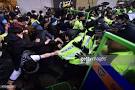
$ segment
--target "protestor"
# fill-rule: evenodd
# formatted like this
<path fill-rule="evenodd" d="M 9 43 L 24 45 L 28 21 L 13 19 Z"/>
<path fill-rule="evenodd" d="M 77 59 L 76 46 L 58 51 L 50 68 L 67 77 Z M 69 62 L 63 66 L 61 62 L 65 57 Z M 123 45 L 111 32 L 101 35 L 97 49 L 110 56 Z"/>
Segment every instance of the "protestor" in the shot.
<path fill-rule="evenodd" d="M 5 43 L 2 48 L 6 50 L 11 56 L 14 66 L 14 70 L 10 77 L 9 84 L 13 84 L 17 79 L 20 75 L 20 74 L 24 72 L 33 73 L 37 71 L 41 63 L 43 65 L 42 69 L 46 68 L 47 70 L 49 66 L 62 59 L 57 57 L 58 53 L 57 49 L 58 50 L 61 49 L 59 53 L 60 57 L 62 56 L 65 60 L 69 60 L 69 62 L 66 61 L 67 68 L 63 68 L 65 69 L 64 75 L 63 75 L 60 80 L 68 80 L 70 77 L 67 77 L 68 73 L 70 75 L 71 70 L 73 72 L 71 76 L 73 78 L 82 73 L 82 72 L 79 71 L 83 71 L 83 67 L 79 66 L 81 62 L 78 58 L 82 55 L 86 56 L 87 55 L 93 55 L 93 53 L 96 49 L 97 45 L 96 41 L 100 41 L 105 31 L 111 32 L 125 39 L 134 43 L 135 43 L 135 25 L 134 23 L 135 19 L 134 17 L 130 17 L 128 16 L 134 15 L 134 11 L 135 3 L 133 2 L 132 4 L 124 3 L 120 3 L 116 6 L 116 10 L 107 6 L 107 5 L 102 4 L 91 8 L 87 10 L 89 13 L 88 19 L 86 19 L 84 8 L 82 12 L 72 12 L 72 10 L 68 12 L 68 9 L 65 8 L 61 9 L 56 9 L 55 15 L 50 7 L 44 16 L 44 11 L 39 11 L 39 15 L 37 14 L 35 10 L 31 10 L 31 12 L 27 12 L 26 15 L 21 15 L 20 10 L 19 12 L 13 11 L 15 12 L 9 12 L 9 14 L 3 15 L 0 12 L 0 41 L 4 41 Z M 63 63 L 62 67 L 65 65 Z M 65 72 L 68 71 L 67 73 Z"/>
<path fill-rule="evenodd" d="M 46 36 L 47 37 L 51 39 L 54 37 L 50 34 L 50 32 L 49 34 L 47 30 L 43 30 L 45 29 L 41 26 L 39 21 L 37 20 L 38 16 L 35 14 L 34 13 L 31 17 L 31 26 L 37 31 L 35 31 L 40 39 L 45 41 L 46 40 Z"/>
<path fill-rule="evenodd" d="M 15 69 L 14 69 L 13 73 L 12 73 L 10 78 L 11 80 L 9 80 L 9 83 L 10 85 L 13 79 L 13 81 L 16 80 L 17 78 L 20 74 L 20 70 L 21 56 L 23 52 L 24 51 L 28 49 L 30 50 L 37 51 L 35 50 L 39 47 L 41 47 L 49 43 L 48 41 L 46 42 L 33 42 L 29 41 L 29 39 L 23 30 L 19 28 L 15 28 L 14 33 L 10 33 L 7 38 L 8 49 L 9 53 L 10 54 L 14 64 Z M 57 50 L 56 52 L 44 54 L 40 56 L 41 55 L 35 55 L 29 56 L 36 61 L 40 60 L 40 59 L 49 57 L 55 55 L 57 55 Z M 13 51 L 15 52 L 12 52 Z"/>
<path fill-rule="evenodd" d="M 85 19 L 84 13 L 80 12 L 79 14 L 78 12 L 78 19 L 75 21 L 73 29 L 79 30 L 80 31 L 84 30 L 84 26 L 82 21 Z"/>
<path fill-rule="evenodd" d="M 41 26 L 45 29 L 44 24 L 44 15 L 43 11 L 39 11 L 38 21 L 39 21 Z"/>
<path fill-rule="evenodd" d="M 120 23 L 122 27 L 120 29 L 122 30 L 117 30 L 119 31 L 115 34 L 130 41 L 134 43 L 135 43 L 135 34 L 134 36 L 135 30 L 135 25 L 134 24 L 130 22 L 129 17 L 127 14 L 122 14 L 124 15 L 120 15 L 117 20 L 118 20 L 118 23 Z M 120 26 L 120 25 L 119 24 L 119 26 Z"/>

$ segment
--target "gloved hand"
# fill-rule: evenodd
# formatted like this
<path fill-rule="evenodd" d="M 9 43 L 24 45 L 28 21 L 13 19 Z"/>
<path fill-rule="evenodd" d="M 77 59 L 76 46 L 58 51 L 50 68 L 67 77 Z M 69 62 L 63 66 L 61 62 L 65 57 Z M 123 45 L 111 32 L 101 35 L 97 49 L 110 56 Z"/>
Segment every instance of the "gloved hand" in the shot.
<path fill-rule="evenodd" d="M 89 49 L 88 49 L 84 46 L 82 51 L 87 54 L 89 53 Z"/>
<path fill-rule="evenodd" d="M 82 49 L 82 48 L 81 44 L 82 46 L 82 40 L 78 42 L 73 42 L 72 44 L 76 47 L 80 48 L 78 49 Z"/>
<path fill-rule="evenodd" d="M 32 59 L 33 60 L 36 62 L 40 60 L 41 58 L 41 56 L 39 55 L 30 55 L 30 56 Z"/>
<path fill-rule="evenodd" d="M 77 58 L 81 58 L 82 56 L 82 54 L 80 53 L 76 53 L 75 57 Z"/>

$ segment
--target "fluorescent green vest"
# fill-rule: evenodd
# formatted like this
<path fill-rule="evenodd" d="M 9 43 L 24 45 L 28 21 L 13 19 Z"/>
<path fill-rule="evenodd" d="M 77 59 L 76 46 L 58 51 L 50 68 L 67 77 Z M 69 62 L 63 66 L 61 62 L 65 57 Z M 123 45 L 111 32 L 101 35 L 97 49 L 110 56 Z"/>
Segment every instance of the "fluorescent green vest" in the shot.
<path fill-rule="evenodd" d="M 114 20 L 111 20 L 106 17 L 104 17 L 104 21 L 109 25 L 111 25 L 113 21 Z"/>
<path fill-rule="evenodd" d="M 76 42 L 78 42 L 82 40 L 84 34 L 80 34 L 82 35 L 77 36 L 74 40 L 70 41 L 65 47 L 60 50 L 59 55 L 62 59 L 69 60 L 70 65 L 71 64 L 75 64 L 76 65 L 81 63 L 80 59 L 76 58 L 75 56 L 78 52 L 78 54 L 83 53 L 82 50 L 77 47 L 76 47 L 71 43 Z M 82 43 L 82 46 L 84 46 L 89 49 L 92 48 L 93 42 L 91 37 L 86 35 Z"/>
<path fill-rule="evenodd" d="M 85 29 L 84 28 L 82 21 L 76 20 L 74 24 L 73 30 L 74 29 L 81 30 Z"/>
<path fill-rule="evenodd" d="M 31 19 L 31 24 L 34 24 L 32 23 L 37 22 L 39 24 L 41 23 L 37 20 L 33 19 Z"/>
<path fill-rule="evenodd" d="M 4 41 L 4 39 L 8 34 L 9 33 L 5 33 L 1 35 L 0 36 L 0 43 L 3 39 Z"/>
<path fill-rule="evenodd" d="M 124 74 L 129 70 L 134 70 L 135 72 L 135 65 L 133 65 L 135 62 L 135 56 L 133 52 L 129 51 L 130 52 L 121 52 L 111 53 L 114 54 L 119 55 L 115 58 L 114 59 L 111 63 L 112 67 L 118 72 L 123 75 Z"/>
<path fill-rule="evenodd" d="M 121 9 L 116 9 L 116 13 L 117 15 L 121 15 Z"/>

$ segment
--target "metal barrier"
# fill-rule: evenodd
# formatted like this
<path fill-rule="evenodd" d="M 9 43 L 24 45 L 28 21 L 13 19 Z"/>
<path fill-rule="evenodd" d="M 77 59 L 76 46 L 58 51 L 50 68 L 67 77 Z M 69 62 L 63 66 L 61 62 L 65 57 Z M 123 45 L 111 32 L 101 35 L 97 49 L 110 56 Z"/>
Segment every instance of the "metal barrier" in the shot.
<path fill-rule="evenodd" d="M 102 66 L 100 63 L 95 60 L 89 67 L 89 68 L 83 82 L 82 83 L 80 90 L 90 90 L 85 87 L 90 86 L 90 82 L 91 84 L 95 82 L 92 82 L 92 79 L 90 79 L 90 75 L 93 73 L 90 71 L 93 71 L 94 75 L 91 76 L 95 76 L 95 75 L 99 78 L 96 80 L 101 80 L 98 82 L 103 83 L 105 84 L 101 84 L 106 86 L 107 87 L 103 87 L 101 86 L 102 89 L 100 90 L 104 89 L 105 90 L 130 90 L 127 88 L 131 88 L 129 89 L 131 90 L 135 89 L 134 86 L 131 85 L 120 75 L 109 65 Z M 135 54 L 135 44 L 124 39 L 120 37 L 109 32 L 105 32 L 105 33 L 96 52 L 95 51 L 95 56 L 99 55 L 101 52 L 103 47 L 106 43 L 108 39 L 110 39 L 126 47 L 130 50 L 134 52 Z M 91 87 L 92 89 L 92 86 Z"/>
<path fill-rule="evenodd" d="M 103 37 L 97 50 L 95 54 L 96 55 L 98 55 L 101 51 L 103 47 L 107 41 L 109 39 L 110 39 L 124 46 L 135 53 L 135 44 L 118 36 L 113 34 L 109 32 L 105 32 L 104 36 Z"/>

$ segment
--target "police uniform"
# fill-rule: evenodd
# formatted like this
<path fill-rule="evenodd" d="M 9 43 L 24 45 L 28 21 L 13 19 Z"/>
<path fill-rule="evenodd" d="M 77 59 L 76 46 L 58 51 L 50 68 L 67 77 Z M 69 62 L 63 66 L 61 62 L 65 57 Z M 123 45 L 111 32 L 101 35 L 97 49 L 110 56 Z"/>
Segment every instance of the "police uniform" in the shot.
<path fill-rule="evenodd" d="M 109 19 L 106 17 L 104 17 L 104 21 L 109 25 L 112 25 L 113 21 L 114 20 Z"/>
<path fill-rule="evenodd" d="M 116 58 L 114 58 L 112 62 L 111 63 L 111 64 L 116 71 L 123 75 L 127 73 L 125 72 L 129 72 L 127 71 L 131 70 L 135 71 L 135 66 L 134 65 L 135 61 L 135 57 L 133 52 L 132 51 L 129 51 L 125 52 L 116 52 L 111 54 L 113 55 L 117 55 Z"/>
<path fill-rule="evenodd" d="M 74 25 L 73 29 L 78 30 L 83 30 L 84 28 L 82 21 L 81 21 L 77 19 L 74 24 Z"/>
<path fill-rule="evenodd" d="M 116 10 L 116 15 L 121 15 L 121 11 L 118 7 Z"/>
<path fill-rule="evenodd" d="M 76 65 L 81 64 L 81 62 L 79 58 L 76 58 L 76 55 L 79 54 L 83 53 L 82 50 L 84 47 L 88 49 L 89 50 L 92 48 L 93 44 L 93 37 L 87 36 L 89 35 L 84 35 L 85 33 L 81 34 L 78 35 L 80 36 L 78 36 L 73 40 L 68 43 L 65 47 L 61 49 L 59 55 L 62 59 L 69 60 L 70 65 L 71 64 L 75 64 Z M 73 42 L 79 42 L 82 41 L 81 46 L 82 48 L 77 47 L 73 45 Z"/>
<path fill-rule="evenodd" d="M 1 35 L 0 36 L 0 42 L 4 40 L 4 39 L 8 34 L 9 33 L 5 33 Z"/>
<path fill-rule="evenodd" d="M 79 18 L 84 17 L 85 17 L 84 13 L 83 12 L 79 12 L 78 14 L 78 20 L 77 18 L 74 24 L 73 29 L 78 30 L 84 30 L 84 28 L 82 20 L 79 19 Z"/>

